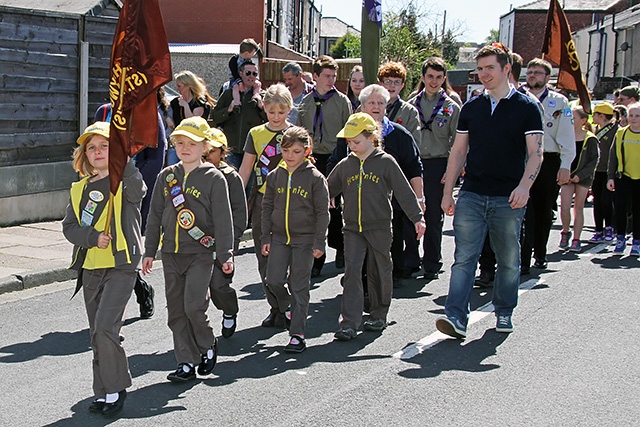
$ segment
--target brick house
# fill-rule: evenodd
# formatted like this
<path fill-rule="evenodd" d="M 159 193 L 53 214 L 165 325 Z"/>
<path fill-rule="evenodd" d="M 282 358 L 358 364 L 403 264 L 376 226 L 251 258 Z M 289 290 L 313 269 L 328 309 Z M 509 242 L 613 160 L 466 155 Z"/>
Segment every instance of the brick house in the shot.
<path fill-rule="evenodd" d="M 252 38 L 262 45 L 266 57 L 273 56 L 269 44 L 274 43 L 311 57 L 317 56 L 319 51 L 320 13 L 312 0 L 193 0 L 159 0 L 169 43 L 194 44 L 239 44 L 244 38 Z"/>
<path fill-rule="evenodd" d="M 513 9 L 500 17 L 500 42 L 522 56 L 525 64 L 530 60 L 541 55 L 541 51 L 546 23 L 546 19 L 549 6 L 549 0 L 538 0 Z M 563 7 L 572 31 L 574 32 L 590 25 L 601 18 L 599 16 L 620 12 L 639 2 L 637 0 L 559 0 Z"/>

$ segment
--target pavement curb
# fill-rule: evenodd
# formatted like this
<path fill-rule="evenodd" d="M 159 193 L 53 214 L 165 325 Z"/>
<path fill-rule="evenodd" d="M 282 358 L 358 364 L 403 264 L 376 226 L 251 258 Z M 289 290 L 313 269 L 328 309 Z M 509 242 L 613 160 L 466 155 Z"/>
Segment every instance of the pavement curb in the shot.
<path fill-rule="evenodd" d="M 0 294 L 27 289 L 62 281 L 72 280 L 77 277 L 77 271 L 69 269 L 66 267 L 53 268 L 42 270 L 29 271 L 22 273 L 0 278 Z M 246 229 L 240 241 L 248 241 L 252 239 L 251 229 Z M 155 258 L 159 260 L 159 251 Z"/>
<path fill-rule="evenodd" d="M 64 267 L 65 268 L 56 268 L 27 272 L 10 276 L 0 279 L 0 294 L 14 291 L 27 289 L 53 283 L 75 279 L 77 276 L 77 272 Z"/>

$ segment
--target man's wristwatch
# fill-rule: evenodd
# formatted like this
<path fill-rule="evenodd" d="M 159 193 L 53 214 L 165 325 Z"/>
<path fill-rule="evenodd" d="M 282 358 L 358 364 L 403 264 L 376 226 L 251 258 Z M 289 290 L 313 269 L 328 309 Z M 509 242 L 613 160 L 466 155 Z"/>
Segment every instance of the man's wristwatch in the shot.
<path fill-rule="evenodd" d="M 425 198 L 424 196 L 422 197 L 417 198 L 417 200 L 419 203 L 423 203 L 425 202 Z"/>

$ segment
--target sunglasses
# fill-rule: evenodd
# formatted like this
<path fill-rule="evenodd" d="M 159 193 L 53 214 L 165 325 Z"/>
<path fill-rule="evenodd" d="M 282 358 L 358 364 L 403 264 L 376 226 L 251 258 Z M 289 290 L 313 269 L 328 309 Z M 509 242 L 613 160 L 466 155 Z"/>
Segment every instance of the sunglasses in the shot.
<path fill-rule="evenodd" d="M 256 77 L 258 76 L 258 72 L 246 71 L 245 72 L 245 76 L 247 76 L 254 75 L 252 76 Z"/>

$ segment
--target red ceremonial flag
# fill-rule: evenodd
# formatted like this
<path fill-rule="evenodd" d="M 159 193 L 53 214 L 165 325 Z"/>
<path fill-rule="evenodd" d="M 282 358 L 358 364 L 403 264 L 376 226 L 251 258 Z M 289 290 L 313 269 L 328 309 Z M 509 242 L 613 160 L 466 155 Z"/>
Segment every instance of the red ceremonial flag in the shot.
<path fill-rule="evenodd" d="M 583 108 L 587 113 L 591 113 L 591 105 L 589 92 L 587 88 L 582 74 L 579 60 L 566 16 L 558 1 L 559 0 L 551 0 L 547 17 L 547 21 L 542 51 L 543 58 L 551 61 L 559 66 L 559 71 L 557 87 L 578 92 L 580 103 Z"/>
<path fill-rule="evenodd" d="M 172 79 L 171 60 L 160 8 L 157 0 L 124 0 L 117 25 L 112 49 L 109 91 L 112 110 L 110 129 L 109 172 L 111 193 L 115 194 L 121 181 L 127 160 L 145 147 L 156 147 L 158 138 L 157 89 Z"/>

